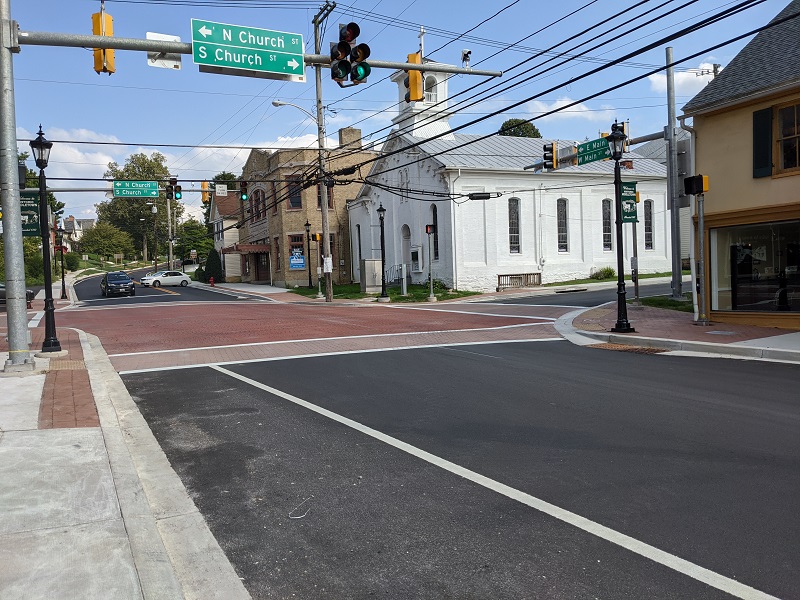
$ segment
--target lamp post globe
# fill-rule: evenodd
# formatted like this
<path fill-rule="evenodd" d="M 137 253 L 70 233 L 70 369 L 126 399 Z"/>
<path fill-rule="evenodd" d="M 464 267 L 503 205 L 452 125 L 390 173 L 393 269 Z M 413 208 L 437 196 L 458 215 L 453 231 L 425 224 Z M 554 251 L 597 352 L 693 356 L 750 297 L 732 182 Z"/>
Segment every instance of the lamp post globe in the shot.
<path fill-rule="evenodd" d="M 42 347 L 42 352 L 61 352 L 61 346 L 56 334 L 55 313 L 52 291 L 52 273 L 49 214 L 46 195 L 46 180 L 44 170 L 47 166 L 53 143 L 46 140 L 41 125 L 36 139 L 30 142 L 30 146 L 33 152 L 36 165 L 39 169 L 39 220 L 42 245 L 45 295 L 45 337 Z"/>
<path fill-rule="evenodd" d="M 623 132 L 621 126 L 616 122 L 612 125 L 611 133 L 607 138 L 612 157 L 615 161 L 614 172 L 615 204 L 616 219 L 615 223 L 616 231 L 617 273 L 618 277 L 617 288 L 617 321 L 610 331 L 618 333 L 631 333 L 636 331 L 628 321 L 624 273 L 622 213 L 622 189 L 620 159 L 622 158 L 626 136 Z"/>

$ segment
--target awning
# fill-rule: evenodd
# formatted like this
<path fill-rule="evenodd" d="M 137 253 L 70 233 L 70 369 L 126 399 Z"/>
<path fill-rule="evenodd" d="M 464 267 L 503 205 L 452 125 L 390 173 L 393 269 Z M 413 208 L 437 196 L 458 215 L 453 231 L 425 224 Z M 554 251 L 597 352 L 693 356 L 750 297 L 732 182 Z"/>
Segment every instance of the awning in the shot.
<path fill-rule="evenodd" d="M 222 249 L 221 254 L 261 254 L 270 252 L 270 244 L 235 244 L 233 245 Z"/>

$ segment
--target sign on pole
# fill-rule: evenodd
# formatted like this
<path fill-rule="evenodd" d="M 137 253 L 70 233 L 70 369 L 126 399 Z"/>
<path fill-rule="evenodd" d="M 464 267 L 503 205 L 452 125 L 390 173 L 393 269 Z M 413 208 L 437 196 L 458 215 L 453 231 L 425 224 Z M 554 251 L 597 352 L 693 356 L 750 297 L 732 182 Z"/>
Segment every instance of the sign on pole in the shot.
<path fill-rule="evenodd" d="M 636 195 L 636 182 L 622 182 L 622 223 L 631 223 L 638 222 L 637 214 Z"/>
<path fill-rule="evenodd" d="M 194 63 L 200 65 L 200 71 L 225 74 L 286 80 L 290 81 L 305 82 L 305 71 L 303 38 L 301 34 L 281 32 L 257 28 L 191 19 L 192 37 L 192 51 Z"/>
<path fill-rule="evenodd" d="M 181 55 L 176 53 L 152 52 L 147 52 L 147 64 L 152 67 L 165 68 L 177 70 L 181 70 Z M 153 40 L 179 42 L 181 41 L 179 36 L 150 32 L 146 32 L 146 39 Z"/>
<path fill-rule="evenodd" d="M 227 196 L 228 194 L 228 189 L 227 184 L 216 184 L 215 187 L 215 195 L 218 196 Z"/>
<path fill-rule="evenodd" d="M 126 197 L 131 198 L 144 198 L 158 197 L 159 194 L 158 181 L 135 181 L 115 180 L 113 183 L 113 196 L 116 198 L 122 198 Z"/>
<path fill-rule="evenodd" d="M 298 248 L 293 250 L 290 256 L 290 269 L 295 270 L 305 270 L 306 266 L 305 259 L 301 249 Z"/>
<path fill-rule="evenodd" d="M 36 198 L 23 196 L 25 192 L 21 192 L 20 203 L 22 226 L 22 231 L 23 237 L 37 237 L 41 235 L 39 220 L 39 211 L 38 190 L 32 190 L 31 193 L 36 193 Z"/>
<path fill-rule="evenodd" d="M 578 165 L 581 165 L 611 157 L 610 147 L 607 138 L 601 138 L 578 145 Z"/>

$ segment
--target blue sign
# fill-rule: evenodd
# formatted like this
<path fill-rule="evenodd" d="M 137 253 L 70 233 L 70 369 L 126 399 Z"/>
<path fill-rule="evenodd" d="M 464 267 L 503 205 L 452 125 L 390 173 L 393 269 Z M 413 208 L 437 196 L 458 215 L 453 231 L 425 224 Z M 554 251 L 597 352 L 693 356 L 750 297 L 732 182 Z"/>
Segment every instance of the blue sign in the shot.
<path fill-rule="evenodd" d="M 305 256 L 299 253 L 294 253 L 290 255 L 289 264 L 289 268 L 292 270 L 306 270 Z"/>

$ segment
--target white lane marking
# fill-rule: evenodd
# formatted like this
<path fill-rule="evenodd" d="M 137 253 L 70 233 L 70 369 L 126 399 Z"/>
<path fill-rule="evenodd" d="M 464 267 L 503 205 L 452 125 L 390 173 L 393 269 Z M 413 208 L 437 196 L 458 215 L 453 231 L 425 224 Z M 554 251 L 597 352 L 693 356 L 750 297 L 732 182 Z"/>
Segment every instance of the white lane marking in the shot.
<path fill-rule="evenodd" d="M 359 339 L 382 338 L 389 338 L 393 337 L 449 333 L 492 331 L 524 327 L 531 327 L 551 324 L 548 321 L 543 323 L 527 323 L 485 328 L 442 330 L 438 330 L 423 332 L 415 332 L 375 334 L 321 338 L 315 338 L 296 340 L 285 340 L 239 344 L 159 350 L 155 350 L 129 353 L 110 354 L 109 357 L 115 357 L 145 355 L 165 353 L 170 353 L 231 348 L 261 346 L 279 345 L 301 343 L 326 341 Z"/>
<path fill-rule="evenodd" d="M 28 323 L 28 328 L 36 328 L 45 314 L 43 311 L 37 311 L 33 317 Z"/>
<path fill-rule="evenodd" d="M 430 311 L 442 313 L 450 313 L 470 315 L 485 316 L 508 318 L 535 319 L 551 321 L 555 321 L 558 319 L 531 315 L 521 315 L 501 314 L 481 312 L 456 310 L 441 309 L 422 307 L 412 307 L 408 306 L 392 305 L 385 308 L 407 310 L 426 311 Z"/>
<path fill-rule="evenodd" d="M 381 352 L 435 348 L 445 348 L 457 346 L 466 346 L 492 344 L 502 344 L 532 342 L 550 342 L 565 341 L 564 338 L 539 338 L 515 340 L 498 340 L 475 342 L 467 342 L 443 344 L 436 344 L 381 348 L 363 349 L 327 352 L 251 359 L 223 361 L 207 363 L 197 363 L 186 365 L 181 365 L 128 370 L 119 371 L 119 375 L 135 374 L 187 369 L 202 367 L 212 367 L 224 365 L 230 365 L 277 361 L 319 357 Z"/>
<path fill-rule="evenodd" d="M 533 308 L 573 308 L 575 309 L 586 308 L 590 307 L 576 305 L 538 304 L 532 304 L 508 302 L 475 301 L 471 304 L 489 305 L 490 306 L 494 305 Z"/>
<path fill-rule="evenodd" d="M 378 440 L 438 467 L 542 512 L 550 516 L 708 585 L 740 598 L 750 600 L 780 600 L 775 597 L 686 560 L 552 504 L 475 472 L 348 418 L 313 404 L 295 396 L 218 366 L 212 366 L 215 370 L 298 405 Z"/>

